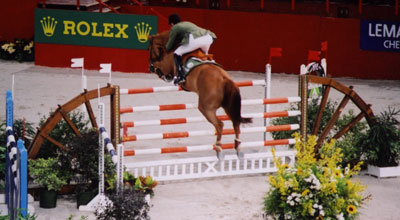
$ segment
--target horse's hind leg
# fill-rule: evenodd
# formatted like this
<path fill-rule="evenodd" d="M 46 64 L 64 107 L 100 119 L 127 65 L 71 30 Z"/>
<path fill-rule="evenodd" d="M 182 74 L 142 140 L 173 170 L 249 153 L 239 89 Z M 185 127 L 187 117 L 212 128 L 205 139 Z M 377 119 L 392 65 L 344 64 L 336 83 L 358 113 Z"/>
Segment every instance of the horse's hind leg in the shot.
<path fill-rule="evenodd" d="M 212 110 L 203 108 L 199 104 L 199 109 L 200 111 L 205 117 L 215 128 L 217 136 L 216 139 L 216 144 L 215 142 L 217 156 L 219 160 L 223 160 L 224 156 L 223 151 L 222 153 L 221 140 L 222 136 L 223 122 L 218 119 L 216 115 L 216 109 Z"/>
<path fill-rule="evenodd" d="M 240 153 L 240 144 L 241 142 L 239 138 L 240 130 L 240 124 L 238 123 L 233 122 L 233 126 L 235 134 L 235 137 L 234 144 L 237 155 L 239 159 L 243 159 L 244 155 L 241 151 Z"/>

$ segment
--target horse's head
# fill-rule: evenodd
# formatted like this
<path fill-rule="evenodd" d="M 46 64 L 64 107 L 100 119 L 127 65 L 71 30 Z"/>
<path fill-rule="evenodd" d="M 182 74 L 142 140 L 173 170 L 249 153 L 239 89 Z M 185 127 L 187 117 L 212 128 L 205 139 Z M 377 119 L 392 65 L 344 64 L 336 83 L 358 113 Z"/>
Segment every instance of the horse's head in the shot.
<path fill-rule="evenodd" d="M 169 30 L 168 32 L 164 32 L 160 34 L 149 36 L 149 58 L 150 56 L 149 63 L 149 69 L 151 73 L 156 73 L 159 77 L 165 81 L 169 82 L 173 80 L 174 76 L 174 68 L 173 55 L 172 51 L 168 53 L 165 46 L 168 41 L 169 35 Z"/>

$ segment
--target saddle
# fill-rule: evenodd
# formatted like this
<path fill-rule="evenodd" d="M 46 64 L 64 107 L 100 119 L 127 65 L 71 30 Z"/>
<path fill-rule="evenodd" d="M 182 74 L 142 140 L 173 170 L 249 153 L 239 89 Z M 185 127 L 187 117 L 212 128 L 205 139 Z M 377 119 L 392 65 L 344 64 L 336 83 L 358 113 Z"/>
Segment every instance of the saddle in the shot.
<path fill-rule="evenodd" d="M 218 65 L 213 58 L 213 55 L 211 54 L 206 54 L 200 49 L 198 49 L 194 51 L 183 55 L 183 62 L 182 60 L 183 66 L 183 70 L 186 77 L 190 72 L 191 70 L 200 65 L 205 64 L 213 64 Z"/>

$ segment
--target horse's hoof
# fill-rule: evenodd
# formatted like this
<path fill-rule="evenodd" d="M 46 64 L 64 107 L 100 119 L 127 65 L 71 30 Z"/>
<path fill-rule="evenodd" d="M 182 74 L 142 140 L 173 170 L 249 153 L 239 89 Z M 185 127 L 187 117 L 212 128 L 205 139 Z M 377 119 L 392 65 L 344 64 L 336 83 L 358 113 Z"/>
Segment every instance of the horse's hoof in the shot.
<path fill-rule="evenodd" d="M 218 152 L 217 150 L 217 157 L 219 161 L 223 161 L 224 159 L 224 153 L 221 151 Z"/>
<path fill-rule="evenodd" d="M 244 153 L 242 152 L 237 152 L 237 156 L 239 160 L 243 160 L 244 158 Z"/>

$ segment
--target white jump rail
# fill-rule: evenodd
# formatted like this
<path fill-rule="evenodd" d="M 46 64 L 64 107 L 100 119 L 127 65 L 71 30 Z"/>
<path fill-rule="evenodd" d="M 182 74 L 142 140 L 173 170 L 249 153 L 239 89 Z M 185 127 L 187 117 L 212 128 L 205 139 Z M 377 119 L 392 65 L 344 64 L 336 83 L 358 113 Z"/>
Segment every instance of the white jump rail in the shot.
<path fill-rule="evenodd" d="M 137 112 L 156 111 L 164 111 L 177 110 L 194 109 L 198 107 L 198 103 L 191 103 L 189 104 L 177 104 L 165 105 L 143 106 L 133 106 L 121 107 L 120 112 L 120 114 Z M 302 98 L 298 97 L 280 97 L 282 98 L 260 99 L 256 99 L 242 100 L 241 104 L 243 105 L 241 106 L 251 105 L 274 104 L 289 103 L 300 102 Z"/>

